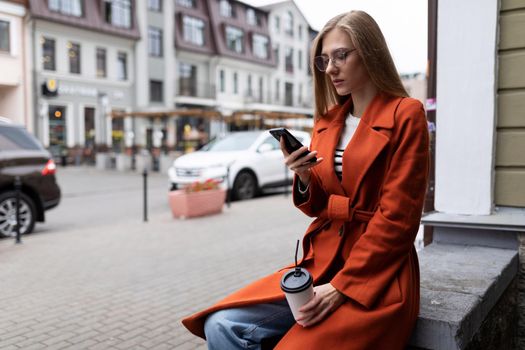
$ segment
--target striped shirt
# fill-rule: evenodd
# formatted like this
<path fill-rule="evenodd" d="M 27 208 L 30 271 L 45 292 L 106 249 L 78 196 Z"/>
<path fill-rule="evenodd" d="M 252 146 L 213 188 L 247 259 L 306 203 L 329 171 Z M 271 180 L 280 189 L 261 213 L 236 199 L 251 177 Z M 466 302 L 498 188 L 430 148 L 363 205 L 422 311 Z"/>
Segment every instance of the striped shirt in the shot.
<path fill-rule="evenodd" d="M 334 164 L 335 172 L 340 181 L 342 180 L 343 164 L 343 154 L 346 147 L 350 141 L 354 134 L 360 122 L 360 118 L 356 117 L 351 114 L 349 114 L 346 120 L 346 124 L 341 135 L 339 142 L 335 150 L 334 155 Z"/>

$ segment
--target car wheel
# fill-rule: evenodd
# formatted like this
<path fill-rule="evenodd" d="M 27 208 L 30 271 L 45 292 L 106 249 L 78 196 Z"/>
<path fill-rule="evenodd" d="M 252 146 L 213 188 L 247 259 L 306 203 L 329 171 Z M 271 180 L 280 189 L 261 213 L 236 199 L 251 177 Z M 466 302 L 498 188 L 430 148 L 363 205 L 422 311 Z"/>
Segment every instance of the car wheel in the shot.
<path fill-rule="evenodd" d="M 251 173 L 247 171 L 241 171 L 235 179 L 232 190 L 232 194 L 234 199 L 242 200 L 246 199 L 250 199 L 254 197 L 257 193 L 257 180 L 255 176 Z"/>
<path fill-rule="evenodd" d="M 16 192 L 13 191 L 10 191 L 0 194 L 0 236 L 5 237 L 11 237 L 16 235 Z M 35 206 L 31 198 L 21 192 L 20 197 L 19 213 L 20 217 L 20 234 L 26 234 L 31 233 L 35 225 L 36 213 Z"/>

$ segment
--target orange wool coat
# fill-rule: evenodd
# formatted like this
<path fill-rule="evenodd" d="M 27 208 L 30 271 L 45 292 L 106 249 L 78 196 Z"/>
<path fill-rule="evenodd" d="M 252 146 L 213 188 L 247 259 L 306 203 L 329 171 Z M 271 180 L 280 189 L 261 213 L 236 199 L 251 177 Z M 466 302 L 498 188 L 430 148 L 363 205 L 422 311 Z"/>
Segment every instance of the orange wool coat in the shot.
<path fill-rule="evenodd" d="M 333 108 L 324 117 L 315 123 L 311 146 L 325 160 L 313 169 L 308 195 L 304 197 L 294 189 L 294 204 L 307 215 L 315 218 L 303 237 L 303 258 L 301 264 L 313 274 L 315 286 L 329 282 L 349 299 L 318 325 L 306 328 L 296 324 L 287 332 L 275 349 L 302 349 L 389 350 L 404 349 L 417 319 L 419 308 L 419 271 L 416 251 L 413 244 L 418 230 L 425 196 L 429 165 L 429 143 L 426 118 L 421 103 L 411 98 L 395 98 L 379 93 L 368 106 L 353 137 L 345 150 L 343 158 L 343 181 L 339 181 L 334 171 L 334 152 L 352 101 Z M 281 300 L 285 297 L 280 289 L 280 280 L 288 266 L 230 295 L 215 305 L 183 320 L 183 324 L 194 334 L 204 338 L 203 326 L 207 315 L 221 309 Z"/>

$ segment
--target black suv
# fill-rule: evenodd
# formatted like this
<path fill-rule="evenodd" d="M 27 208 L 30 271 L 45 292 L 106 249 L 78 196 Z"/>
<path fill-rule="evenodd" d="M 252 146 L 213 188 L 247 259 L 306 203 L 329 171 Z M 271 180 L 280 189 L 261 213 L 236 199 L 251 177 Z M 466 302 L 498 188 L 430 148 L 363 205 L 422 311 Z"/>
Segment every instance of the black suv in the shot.
<path fill-rule="evenodd" d="M 16 232 L 16 203 L 15 180 L 18 175 L 21 182 L 21 188 L 19 212 L 20 218 L 20 234 L 26 234 L 32 231 L 36 221 L 43 222 L 45 217 L 44 212 L 58 205 L 61 197 L 60 189 L 56 182 L 55 175 L 56 166 L 49 153 L 39 142 L 22 127 L 11 123 L 4 118 L 0 118 L 0 236 L 13 236 Z"/>

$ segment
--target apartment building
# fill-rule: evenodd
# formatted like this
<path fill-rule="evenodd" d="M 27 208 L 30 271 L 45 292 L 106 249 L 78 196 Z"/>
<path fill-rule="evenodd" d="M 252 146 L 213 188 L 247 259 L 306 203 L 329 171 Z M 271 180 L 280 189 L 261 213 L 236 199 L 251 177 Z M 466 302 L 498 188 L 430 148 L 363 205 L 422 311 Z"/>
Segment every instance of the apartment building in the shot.
<path fill-rule="evenodd" d="M 26 83 L 27 77 L 25 67 L 26 63 L 25 54 L 25 28 L 23 23 L 26 12 L 26 2 L 23 0 L 0 0 L 0 116 L 8 118 L 16 123 L 25 125 L 30 130 L 32 130 L 32 120 L 30 112 L 27 109 L 29 92 L 26 88 Z"/>
<path fill-rule="evenodd" d="M 16 114 L 56 157 L 66 154 L 93 161 L 96 153 L 111 151 L 135 154 L 142 149 L 158 154 L 162 150 L 182 149 L 180 145 L 188 129 L 201 131 L 211 137 L 225 130 L 222 120 L 205 117 L 207 113 L 226 116 L 236 113 L 273 111 L 290 113 L 311 114 L 311 79 L 308 66 L 309 46 L 314 32 L 292 0 L 260 8 L 234 0 L 27 0 L 27 16 L 24 11 L 24 0 L 12 0 L 13 5 L 3 5 L 7 1 L 0 0 L 0 60 L 13 59 L 18 53 L 28 61 L 24 70 L 21 60 L 0 79 L 0 99 L 17 86 L 16 71 L 26 72 L 27 90 L 26 104 L 9 97 L 15 106 L 25 105 L 26 112 Z M 9 29 L 3 29 L 10 10 Z M 12 35 L 21 35 L 21 40 L 14 40 Z M 23 26 L 22 18 L 25 14 L 27 18 Z M 8 104 L 2 104 L 0 108 L 7 109 Z M 9 48 L 10 58 L 5 54 Z"/>
<path fill-rule="evenodd" d="M 268 28 L 268 12 L 238 1 L 218 0 L 175 0 L 175 36 L 177 69 L 175 108 L 188 108 L 210 110 L 215 110 L 224 115 L 229 115 L 240 110 L 250 110 L 270 100 L 271 76 L 276 68 L 276 62 L 271 49 L 271 40 Z M 201 118 L 189 117 L 180 117 L 178 123 L 178 139 L 182 139 L 184 126 L 188 126 L 200 129 L 208 134 L 214 135 L 218 133 L 221 126 L 219 121 L 208 121 Z"/>
<path fill-rule="evenodd" d="M 262 7 L 269 13 L 270 33 L 272 40 L 272 49 L 277 61 L 277 69 L 272 72 L 270 100 L 272 105 L 285 106 L 285 108 L 278 107 L 282 110 L 298 113 L 312 114 L 312 81 L 309 66 L 311 42 L 317 33 L 312 29 L 304 16 L 293 0 L 287 0 Z"/>
<path fill-rule="evenodd" d="M 175 108 L 214 109 L 225 115 L 242 112 L 247 114 L 273 111 L 312 115 L 312 99 L 308 97 L 311 92 L 311 78 L 308 67 L 308 54 L 313 31 L 293 1 L 288 1 L 264 7 L 254 7 L 239 1 L 229 0 L 175 0 L 176 84 Z M 181 139 L 184 126 L 200 127 L 212 135 L 217 133 L 220 127 L 218 122 L 210 122 L 194 117 L 179 117 L 177 138 Z"/>
<path fill-rule="evenodd" d="M 173 98 L 175 94 L 175 71 L 176 67 L 175 58 L 174 33 L 174 1 L 156 0 L 136 0 L 136 13 L 138 26 L 141 32 L 141 37 L 137 42 L 135 48 L 136 68 L 136 82 L 135 86 L 136 96 L 134 111 L 141 112 L 144 117 L 133 118 L 129 116 L 124 119 L 126 134 L 132 136 L 127 141 L 126 147 L 136 146 L 150 151 L 171 148 L 175 140 L 175 120 L 155 113 L 174 109 Z"/>
<path fill-rule="evenodd" d="M 29 15 L 28 27 L 31 34 L 30 54 L 32 65 L 33 106 L 35 118 L 34 124 L 37 135 L 56 157 L 74 149 L 77 153 L 82 151 L 85 158 L 92 158 L 95 151 L 105 151 L 109 144 L 119 150 L 124 144 L 125 138 L 123 120 L 110 118 L 111 111 L 131 111 L 135 105 L 135 45 L 140 36 L 135 15 L 135 0 L 108 0 L 94 1 L 72 0 L 29 0 Z"/>

